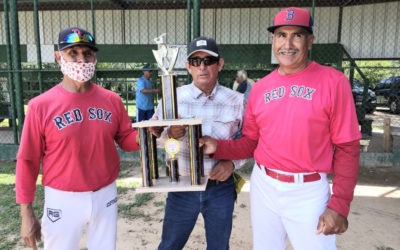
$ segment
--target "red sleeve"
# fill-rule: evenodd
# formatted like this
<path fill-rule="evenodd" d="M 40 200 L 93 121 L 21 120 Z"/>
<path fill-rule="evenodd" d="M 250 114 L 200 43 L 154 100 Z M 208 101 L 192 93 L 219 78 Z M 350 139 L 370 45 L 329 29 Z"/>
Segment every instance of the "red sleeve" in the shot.
<path fill-rule="evenodd" d="M 45 143 L 40 120 L 37 116 L 35 105 L 29 105 L 26 115 L 22 131 L 21 142 L 17 153 L 16 174 L 16 203 L 26 203 L 33 202 L 34 200 L 36 189 L 36 183 L 40 169 L 40 162 L 43 155 Z"/>
<path fill-rule="evenodd" d="M 16 202 L 20 204 L 21 203 L 29 203 L 34 201 L 35 194 L 36 190 L 36 182 L 39 172 L 40 167 L 40 163 L 32 161 L 19 158 L 16 165 Z"/>
<path fill-rule="evenodd" d="M 258 142 L 257 140 L 253 140 L 245 136 L 238 139 L 232 140 L 217 140 L 218 144 L 217 149 L 212 158 L 227 160 L 233 160 L 244 159 L 253 157 L 253 154 Z"/>
<path fill-rule="evenodd" d="M 138 132 L 132 128 L 132 123 L 124 107 L 122 102 L 120 100 L 119 103 L 121 112 L 120 125 L 118 133 L 115 139 L 122 150 L 129 152 L 139 150 L 139 146 L 136 142 L 136 136 Z"/>
<path fill-rule="evenodd" d="M 333 161 L 333 180 L 332 195 L 330 200 L 327 205 L 332 209 L 347 218 L 350 208 L 350 204 L 353 199 L 355 186 L 357 181 L 359 166 L 360 150 L 360 146 L 359 139 L 355 141 L 349 142 L 335 145 L 335 149 Z"/>

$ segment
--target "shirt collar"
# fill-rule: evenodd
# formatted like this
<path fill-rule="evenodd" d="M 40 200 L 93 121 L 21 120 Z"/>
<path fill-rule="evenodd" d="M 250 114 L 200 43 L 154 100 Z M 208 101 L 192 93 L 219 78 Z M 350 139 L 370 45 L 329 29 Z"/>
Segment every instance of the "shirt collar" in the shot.
<path fill-rule="evenodd" d="M 197 99 L 204 95 L 205 98 L 205 95 L 202 90 L 201 91 L 198 87 L 197 88 L 193 82 L 191 84 L 191 92 L 194 99 Z M 214 88 L 211 93 L 208 97 L 210 100 L 214 99 L 216 93 L 219 86 L 219 83 L 218 80 Z"/>

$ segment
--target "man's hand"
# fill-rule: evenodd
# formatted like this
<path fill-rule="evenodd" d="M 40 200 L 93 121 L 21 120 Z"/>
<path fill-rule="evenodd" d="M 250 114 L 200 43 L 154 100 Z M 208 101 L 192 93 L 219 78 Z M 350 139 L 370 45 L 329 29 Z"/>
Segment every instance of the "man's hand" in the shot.
<path fill-rule="evenodd" d="M 201 148 L 203 145 L 203 150 L 204 154 L 211 154 L 215 153 L 215 152 L 217 148 L 217 140 L 209 136 L 204 136 L 201 138 L 199 138 L 199 143 Z"/>
<path fill-rule="evenodd" d="M 186 127 L 187 129 L 188 125 L 176 125 L 174 126 L 170 126 L 167 131 L 169 137 L 171 138 L 178 139 L 182 137 L 186 134 Z"/>
<path fill-rule="evenodd" d="M 35 250 L 37 250 L 36 242 L 40 242 L 41 240 L 41 226 L 33 211 L 32 204 L 28 203 L 30 204 L 21 204 L 21 219 L 22 217 L 21 226 L 21 237 L 26 245 L 26 246 L 30 247 Z"/>
<path fill-rule="evenodd" d="M 163 132 L 164 128 L 165 127 L 161 127 L 159 126 L 157 127 L 149 127 L 148 129 L 152 134 L 158 138 L 160 137 L 162 132 Z"/>
<path fill-rule="evenodd" d="M 148 129 L 152 134 L 158 138 L 160 137 L 162 132 L 163 132 L 164 128 L 165 127 L 158 126 L 154 126 L 156 127 L 149 127 Z M 154 116 L 149 120 L 158 120 L 158 116 Z"/>
<path fill-rule="evenodd" d="M 226 181 L 232 174 L 235 168 L 233 162 L 229 160 L 221 160 L 214 166 L 209 175 L 209 179 L 213 180 L 222 181 Z"/>
<path fill-rule="evenodd" d="M 348 226 L 348 222 L 347 218 L 346 218 L 335 211 L 329 208 L 327 208 L 323 214 L 319 217 L 319 220 L 317 228 L 317 234 L 323 233 L 325 235 L 335 234 L 339 234 L 343 233 L 347 230 Z"/>

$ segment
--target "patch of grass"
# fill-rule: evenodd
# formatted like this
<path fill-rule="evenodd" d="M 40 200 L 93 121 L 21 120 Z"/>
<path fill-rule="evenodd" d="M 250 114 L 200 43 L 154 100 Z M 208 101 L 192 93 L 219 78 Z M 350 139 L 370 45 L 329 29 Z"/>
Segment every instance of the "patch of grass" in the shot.
<path fill-rule="evenodd" d="M 154 194 L 150 193 L 145 193 L 143 194 L 136 194 L 135 197 L 135 201 L 131 203 L 125 204 L 118 204 L 118 212 L 120 216 L 131 219 L 142 218 L 146 221 L 147 221 L 151 220 L 150 216 L 145 214 L 144 212 L 139 209 L 138 208 L 142 206 L 148 204 L 146 203 L 154 198 Z"/>
<path fill-rule="evenodd" d="M 381 247 L 376 247 L 375 250 L 395 250 L 393 248 L 384 246 L 379 246 Z"/>
<path fill-rule="evenodd" d="M 5 250 L 12 249 L 16 246 L 19 241 L 20 237 L 20 228 L 21 224 L 20 217 L 20 209 L 18 204 L 16 204 L 15 197 L 15 162 L 1 162 L 0 173 L 0 224 L 2 225 L 0 228 L 0 238 L 2 239 L 0 242 L 0 249 Z M 44 200 L 43 187 L 39 185 L 37 189 L 34 205 L 34 210 L 37 217 L 40 218 L 42 214 L 42 209 Z"/>
<path fill-rule="evenodd" d="M 118 214 L 124 218 L 130 219 L 131 220 L 141 218 L 145 220 L 143 221 L 150 221 L 151 219 L 151 217 L 150 216 L 145 214 L 144 211 L 141 210 L 136 207 L 135 208 L 133 203 L 129 203 L 131 204 L 119 204 L 118 207 Z"/>
<path fill-rule="evenodd" d="M 153 202 L 153 205 L 156 207 L 161 207 L 165 206 L 165 202 L 163 201 L 157 201 Z"/>
<path fill-rule="evenodd" d="M 9 123 L 9 119 L 5 119 L 1 122 L 0 123 L 0 127 L 8 127 Z"/>
<path fill-rule="evenodd" d="M 146 203 L 154 198 L 154 194 L 150 193 L 144 193 L 142 194 L 136 194 L 135 197 L 135 201 L 134 203 L 136 207 L 139 207 L 148 204 Z"/>

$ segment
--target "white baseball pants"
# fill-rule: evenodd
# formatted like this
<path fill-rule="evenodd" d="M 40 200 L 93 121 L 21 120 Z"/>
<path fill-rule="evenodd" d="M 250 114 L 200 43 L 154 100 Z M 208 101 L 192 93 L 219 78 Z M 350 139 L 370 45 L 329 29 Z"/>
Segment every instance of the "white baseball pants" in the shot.
<path fill-rule="evenodd" d="M 45 187 L 45 201 L 42 220 L 42 232 L 44 243 L 44 249 L 49 250 L 71 250 L 78 249 L 80 240 L 84 229 L 86 229 L 87 239 L 87 247 L 89 250 L 94 249 L 104 249 L 111 250 L 116 249 L 117 221 L 117 192 L 116 183 L 115 182 L 103 188 L 96 191 L 84 192 L 69 192 L 57 190 L 49 187 Z"/>
<path fill-rule="evenodd" d="M 251 207 L 251 217 L 253 232 L 253 242 L 254 250 L 284 250 L 286 247 L 286 239 L 288 237 L 292 246 L 295 250 L 336 250 L 335 235 L 326 236 L 322 234 L 316 235 L 319 216 L 325 211 L 330 195 L 330 189 L 326 174 L 321 174 L 321 179 L 317 181 L 302 183 L 287 183 L 279 181 L 268 176 L 255 164 L 251 177 L 250 197 Z"/>

